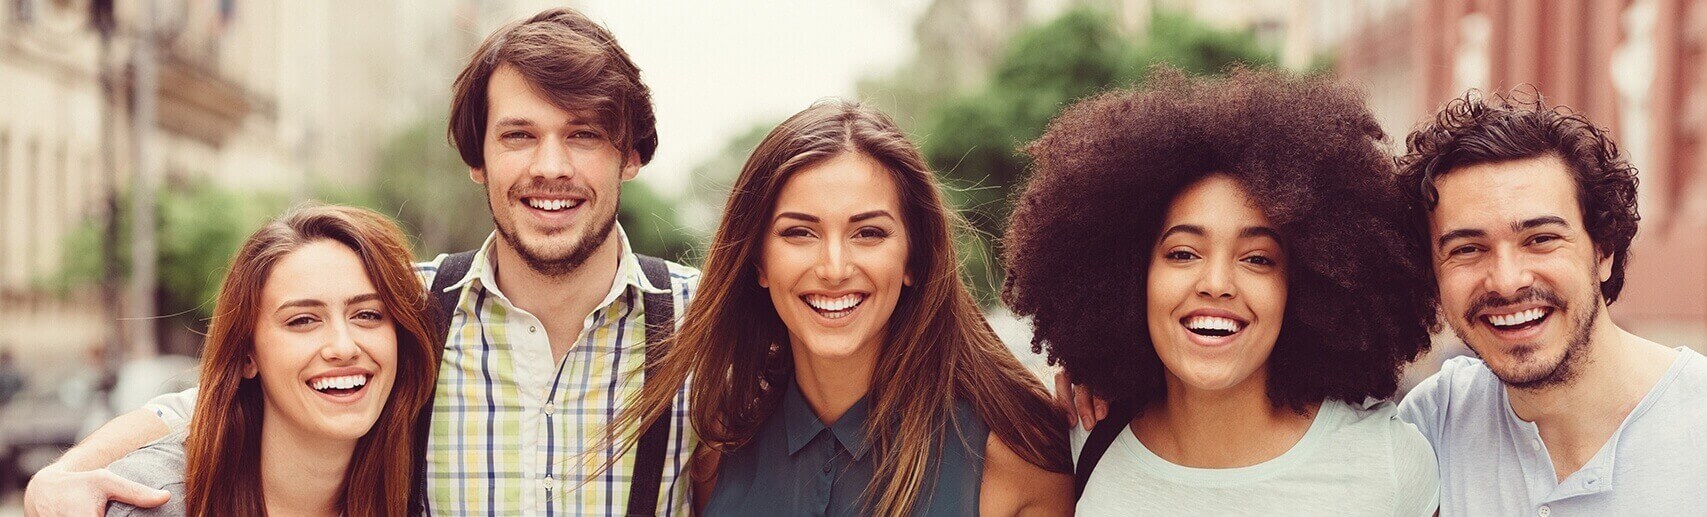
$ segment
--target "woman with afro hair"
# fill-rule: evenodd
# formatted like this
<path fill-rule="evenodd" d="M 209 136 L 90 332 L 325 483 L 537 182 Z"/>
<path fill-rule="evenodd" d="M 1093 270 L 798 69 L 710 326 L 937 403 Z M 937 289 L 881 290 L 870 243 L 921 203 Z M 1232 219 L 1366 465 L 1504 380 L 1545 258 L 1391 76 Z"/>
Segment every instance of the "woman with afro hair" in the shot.
<path fill-rule="evenodd" d="M 1427 348 L 1434 315 L 1426 303 L 1426 270 L 1403 233 L 1404 202 L 1393 182 L 1393 164 L 1380 129 L 1354 90 L 1324 79 L 1236 69 L 1224 78 L 1189 78 L 1177 71 L 1161 68 L 1138 89 L 1110 92 L 1069 106 L 1026 151 L 1035 163 L 1011 219 L 1004 247 L 1009 272 L 1002 296 L 1015 312 L 1032 317 L 1037 347 L 1111 409 L 1091 433 L 1074 432 L 1080 515 L 1219 514 L 1429 515 L 1437 507 L 1437 466 L 1430 445 L 1414 427 L 1397 419 L 1392 402 L 1401 368 Z"/>

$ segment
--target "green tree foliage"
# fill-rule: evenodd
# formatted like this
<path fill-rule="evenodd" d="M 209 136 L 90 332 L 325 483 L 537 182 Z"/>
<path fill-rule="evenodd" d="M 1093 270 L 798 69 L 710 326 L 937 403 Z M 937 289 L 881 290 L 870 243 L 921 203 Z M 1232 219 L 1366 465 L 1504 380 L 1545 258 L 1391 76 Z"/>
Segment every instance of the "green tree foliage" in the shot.
<path fill-rule="evenodd" d="M 286 206 L 287 201 L 279 196 L 237 193 L 204 178 L 171 183 L 158 191 L 156 200 L 158 293 L 156 297 L 157 309 L 165 318 L 163 324 L 203 332 L 214 308 L 214 300 L 229 262 L 245 238 L 265 221 Z M 87 220 L 67 237 L 64 266 L 58 283 L 62 289 L 98 285 L 106 269 L 103 259 L 105 246 L 112 245 L 120 262 L 113 267 L 120 282 L 129 275 L 129 204 L 127 196 L 117 211 L 120 233 L 115 243 L 106 238 L 105 220 Z"/>
<path fill-rule="evenodd" d="M 1125 34 L 1105 13 L 1089 9 L 1073 9 L 1053 20 L 1016 34 L 983 88 L 943 100 L 924 117 L 921 139 L 923 153 L 951 189 L 950 196 L 974 230 L 977 241 L 963 247 L 965 269 L 983 301 L 993 303 L 1000 276 L 996 241 L 1003 230 L 1014 190 L 1025 180 L 1027 161 L 1017 149 L 1040 135 L 1054 115 L 1071 102 L 1109 88 L 1137 83 L 1153 65 L 1166 63 L 1196 74 L 1217 73 L 1236 63 L 1258 66 L 1273 65 L 1275 56 L 1259 44 L 1253 34 L 1212 29 L 1184 14 L 1157 11 L 1140 38 Z"/>

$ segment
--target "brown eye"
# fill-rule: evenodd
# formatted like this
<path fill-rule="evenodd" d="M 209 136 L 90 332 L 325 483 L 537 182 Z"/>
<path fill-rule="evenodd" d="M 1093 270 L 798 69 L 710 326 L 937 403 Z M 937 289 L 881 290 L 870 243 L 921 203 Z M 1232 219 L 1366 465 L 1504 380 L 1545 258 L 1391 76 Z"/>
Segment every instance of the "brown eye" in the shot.
<path fill-rule="evenodd" d="M 886 238 L 890 235 L 888 232 L 880 228 L 872 227 L 865 227 L 856 232 L 854 237 L 860 239 L 881 239 Z"/>
<path fill-rule="evenodd" d="M 1178 250 L 1169 252 L 1164 255 L 1164 258 L 1171 261 L 1183 261 L 1197 259 L 1199 256 L 1189 251 Z"/>

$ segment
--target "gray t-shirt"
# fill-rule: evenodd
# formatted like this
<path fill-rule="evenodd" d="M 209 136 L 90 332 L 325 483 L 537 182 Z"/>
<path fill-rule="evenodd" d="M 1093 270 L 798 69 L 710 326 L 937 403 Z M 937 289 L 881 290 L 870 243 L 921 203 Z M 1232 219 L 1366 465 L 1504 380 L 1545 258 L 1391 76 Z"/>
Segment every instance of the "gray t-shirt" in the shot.
<path fill-rule="evenodd" d="M 1435 460 L 1427 442 L 1413 426 L 1399 420 L 1392 402 L 1371 402 L 1355 406 L 1336 400 L 1324 401 L 1303 438 L 1283 455 L 1250 467 L 1216 469 L 1184 467 L 1155 455 L 1128 430 L 1120 433 L 1098 463 L 1077 504 L 1078 516 L 1168 515 L 1320 515 L 1420 517 L 1434 513 L 1438 483 Z M 1089 434 L 1076 426 L 1073 435 L 1073 453 L 1077 456 Z"/>
<path fill-rule="evenodd" d="M 109 517 L 176 517 L 186 515 L 184 474 L 186 466 L 184 442 L 187 432 L 178 430 L 131 453 L 108 466 L 109 470 L 117 475 L 155 489 L 167 490 L 171 495 L 169 500 L 162 506 L 155 508 L 138 508 L 124 503 L 110 502 L 105 515 Z"/>
<path fill-rule="evenodd" d="M 1511 409 L 1503 384 L 1478 358 L 1461 357 L 1448 360 L 1439 372 L 1418 385 L 1401 403 L 1400 417 L 1416 424 L 1433 445 L 1441 466 L 1441 515 L 1564 516 L 1591 515 L 1707 515 L 1707 358 L 1687 348 L 1679 348 L 1679 355 L 1667 372 L 1649 391 L 1600 450 L 1579 470 L 1560 481 L 1535 424 L 1519 419 Z"/>

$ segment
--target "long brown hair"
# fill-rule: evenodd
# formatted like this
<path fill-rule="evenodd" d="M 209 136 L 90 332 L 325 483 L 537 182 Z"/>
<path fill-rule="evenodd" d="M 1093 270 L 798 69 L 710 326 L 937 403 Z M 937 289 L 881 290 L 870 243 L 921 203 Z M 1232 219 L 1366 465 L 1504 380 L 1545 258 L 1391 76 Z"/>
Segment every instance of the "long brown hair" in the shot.
<path fill-rule="evenodd" d="M 934 472 L 929 455 L 942 444 L 956 398 L 968 401 L 996 436 L 1028 462 L 1058 473 L 1071 470 L 1063 417 L 1036 376 L 1020 364 L 987 324 L 959 275 L 952 228 L 964 224 L 946 204 L 936 180 L 916 148 L 884 113 L 846 101 L 828 99 L 792 116 L 767 135 L 747 161 L 733 189 L 705 263 L 700 290 L 686 314 L 675 343 L 657 370 L 663 382 L 646 382 L 636 400 L 612 423 L 614 429 L 631 430 L 655 420 L 690 376 L 689 418 L 705 444 L 723 452 L 745 445 L 777 406 L 792 374 L 787 330 L 757 278 L 764 234 L 782 188 L 795 173 L 844 153 L 860 153 L 881 163 L 897 184 L 909 241 L 908 270 L 918 282 L 903 291 L 885 330 L 885 344 L 876 371 L 906 373 L 872 378 L 868 435 L 878 456 L 873 485 L 867 489 L 868 513 L 883 515 L 910 514 Z"/>
<path fill-rule="evenodd" d="M 259 466 L 263 395 L 259 380 L 243 378 L 245 359 L 252 356 L 262 288 L 278 260 L 309 243 L 330 239 L 356 251 L 396 327 L 398 352 L 396 382 L 377 421 L 366 435 L 359 439 L 345 473 L 340 503 L 345 516 L 403 515 L 409 512 L 408 500 L 418 467 L 414 453 L 415 418 L 435 387 L 439 353 L 428 321 L 426 293 L 410 262 L 411 255 L 401 230 L 388 218 L 366 209 L 308 204 L 279 217 L 252 234 L 232 260 L 220 290 L 202 356 L 199 394 L 187 437 L 186 504 L 192 516 L 265 515 L 265 504 L 260 485 Z"/>

